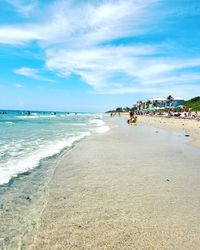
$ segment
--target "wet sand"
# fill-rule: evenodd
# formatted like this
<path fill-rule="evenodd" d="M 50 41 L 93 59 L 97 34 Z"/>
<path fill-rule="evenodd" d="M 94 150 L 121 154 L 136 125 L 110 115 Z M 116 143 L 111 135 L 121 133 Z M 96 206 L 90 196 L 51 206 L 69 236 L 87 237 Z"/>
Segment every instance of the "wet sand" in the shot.
<path fill-rule="evenodd" d="M 71 150 L 62 156 L 58 162 L 52 179 L 49 185 L 44 207 L 39 219 L 33 243 L 28 245 L 27 249 L 182 249 L 200 249 L 200 165 L 200 150 L 186 144 L 190 139 L 185 137 L 183 133 L 175 133 L 158 129 L 141 124 L 137 126 L 129 126 L 125 123 L 124 118 L 114 118 L 111 123 L 111 130 L 104 134 L 91 136 L 79 143 Z"/>
<path fill-rule="evenodd" d="M 8 184 L 0 187 L 0 249 L 8 250 L 23 249 L 28 249 L 32 243 L 35 235 L 37 234 L 37 230 L 38 222 L 42 213 L 43 209 L 46 205 L 48 193 L 48 183 L 52 178 L 54 170 L 56 166 L 57 157 L 50 160 L 47 159 L 43 160 L 42 165 L 30 172 L 22 174 L 15 178 Z"/>

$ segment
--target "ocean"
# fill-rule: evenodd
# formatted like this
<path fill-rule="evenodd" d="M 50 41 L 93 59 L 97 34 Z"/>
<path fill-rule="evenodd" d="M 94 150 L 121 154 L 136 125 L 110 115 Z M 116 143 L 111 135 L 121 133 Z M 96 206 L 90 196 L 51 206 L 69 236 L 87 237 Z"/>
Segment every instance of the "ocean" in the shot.
<path fill-rule="evenodd" d="M 41 165 L 42 160 L 59 154 L 62 150 L 72 147 L 75 143 L 88 136 L 94 133 L 103 133 L 110 129 L 103 121 L 103 114 L 99 113 L 70 113 L 64 112 L 28 111 L 12 111 L 0 110 L 0 186 L 8 183 L 15 177 L 21 174 L 28 172 Z"/>

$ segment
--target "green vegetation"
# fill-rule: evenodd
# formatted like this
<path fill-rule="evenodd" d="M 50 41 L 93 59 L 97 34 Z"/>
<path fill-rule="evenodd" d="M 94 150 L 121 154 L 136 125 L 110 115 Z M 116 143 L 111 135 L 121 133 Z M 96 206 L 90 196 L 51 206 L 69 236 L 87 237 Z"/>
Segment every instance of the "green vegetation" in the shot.
<path fill-rule="evenodd" d="M 114 110 L 110 110 L 105 112 L 108 113 L 115 113 L 118 112 L 116 113 L 121 112 L 126 112 L 133 111 L 133 107 L 132 109 L 128 107 L 122 108 L 124 107 L 119 107 Z"/>
<path fill-rule="evenodd" d="M 200 111 L 200 96 L 193 98 L 192 99 L 185 102 L 182 104 L 184 105 L 188 108 L 191 106 L 194 112 L 195 111 Z"/>

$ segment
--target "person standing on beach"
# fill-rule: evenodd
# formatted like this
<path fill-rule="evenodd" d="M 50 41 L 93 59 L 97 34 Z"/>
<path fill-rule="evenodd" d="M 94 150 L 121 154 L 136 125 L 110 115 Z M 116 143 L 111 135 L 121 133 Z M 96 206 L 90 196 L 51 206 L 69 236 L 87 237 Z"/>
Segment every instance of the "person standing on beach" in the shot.
<path fill-rule="evenodd" d="M 191 105 L 188 110 L 188 116 L 191 117 L 192 109 Z"/>
<path fill-rule="evenodd" d="M 130 123 L 132 118 L 133 118 L 134 114 L 132 111 L 129 111 L 129 119 L 127 121 L 128 125 Z"/>
<path fill-rule="evenodd" d="M 129 113 L 130 119 L 134 116 L 134 112 L 130 111 Z"/>

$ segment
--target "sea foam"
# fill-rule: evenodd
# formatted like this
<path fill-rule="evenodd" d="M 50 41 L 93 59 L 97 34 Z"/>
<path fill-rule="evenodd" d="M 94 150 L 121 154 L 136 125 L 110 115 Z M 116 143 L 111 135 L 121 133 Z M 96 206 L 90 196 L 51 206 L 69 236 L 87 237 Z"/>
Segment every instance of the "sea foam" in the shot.
<path fill-rule="evenodd" d="M 54 141 L 47 145 L 42 145 L 39 149 L 34 151 L 29 155 L 18 157 L 17 159 L 12 159 L 6 163 L 3 167 L 0 168 L 0 185 L 4 184 L 9 182 L 9 181 L 12 177 L 16 177 L 17 175 L 31 170 L 39 165 L 41 160 L 58 154 L 59 153 L 64 149 L 70 147 L 76 142 L 87 136 L 91 135 L 88 131 L 84 133 L 80 133 L 79 135 L 67 138 L 60 141 Z"/>
<path fill-rule="evenodd" d="M 18 111 L 13 111 L 11 115 L 8 111 L 8 115 L 1 116 L 0 129 L 0 185 L 7 183 L 14 177 L 31 170 L 42 164 L 42 159 L 54 156 L 60 153 L 63 149 L 70 148 L 74 143 L 91 134 L 96 133 L 103 133 L 108 132 L 109 128 L 102 119 L 102 114 L 90 114 L 92 113 L 84 114 L 85 113 L 68 115 L 68 113 L 57 113 L 57 115 L 52 115 L 51 112 L 35 112 L 30 115 L 26 114 L 26 112 Z M 11 124 L 14 126 L 7 126 Z"/>

